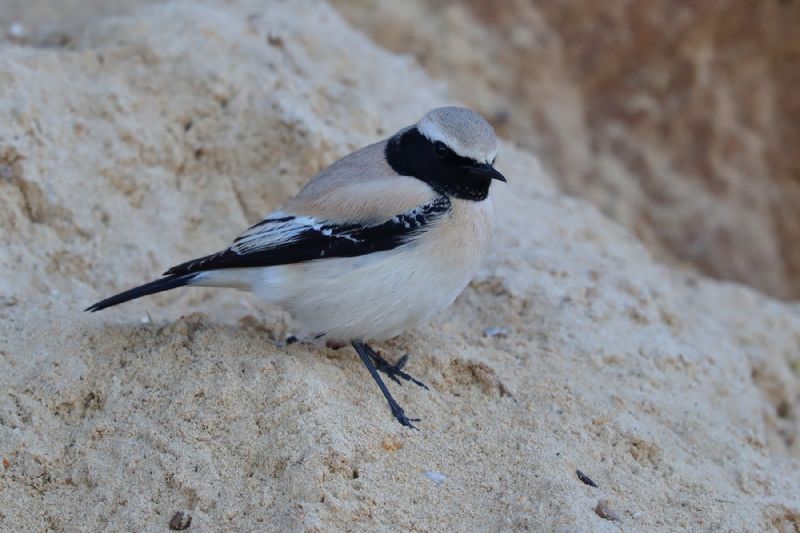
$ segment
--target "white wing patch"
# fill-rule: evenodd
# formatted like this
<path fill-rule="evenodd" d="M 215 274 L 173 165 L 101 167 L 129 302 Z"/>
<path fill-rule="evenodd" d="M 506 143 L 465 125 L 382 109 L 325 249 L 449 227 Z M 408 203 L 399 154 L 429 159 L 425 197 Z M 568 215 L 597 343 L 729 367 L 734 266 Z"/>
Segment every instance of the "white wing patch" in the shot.
<path fill-rule="evenodd" d="M 324 224 L 311 217 L 298 217 L 290 216 L 278 211 L 251 227 L 235 240 L 230 250 L 239 254 L 245 254 L 257 250 L 261 250 L 279 247 L 297 241 L 302 233 L 310 229 L 320 229 Z"/>

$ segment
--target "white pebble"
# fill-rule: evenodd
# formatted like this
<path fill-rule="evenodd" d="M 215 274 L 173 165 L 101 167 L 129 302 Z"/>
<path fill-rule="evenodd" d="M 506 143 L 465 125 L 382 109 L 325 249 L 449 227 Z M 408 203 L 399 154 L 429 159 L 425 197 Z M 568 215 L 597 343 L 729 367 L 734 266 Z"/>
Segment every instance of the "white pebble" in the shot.
<path fill-rule="evenodd" d="M 487 337 L 507 337 L 509 332 L 507 328 L 499 327 L 488 327 L 484 329 L 483 334 Z"/>
<path fill-rule="evenodd" d="M 424 475 L 430 479 L 434 484 L 438 486 L 446 480 L 446 476 L 443 474 L 435 471 L 429 470 L 424 471 Z"/>
<path fill-rule="evenodd" d="M 10 24 L 8 31 L 9 36 L 13 38 L 20 39 L 24 37 L 26 32 L 25 28 L 21 22 L 14 22 Z"/>

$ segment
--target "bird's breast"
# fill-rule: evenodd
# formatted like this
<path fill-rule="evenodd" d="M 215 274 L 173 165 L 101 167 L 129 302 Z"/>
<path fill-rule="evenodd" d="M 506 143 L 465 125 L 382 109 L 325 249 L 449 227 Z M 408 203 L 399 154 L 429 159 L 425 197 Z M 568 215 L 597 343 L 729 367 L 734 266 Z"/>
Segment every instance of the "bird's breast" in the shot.
<path fill-rule="evenodd" d="M 475 268 L 482 257 L 489 242 L 493 224 L 494 210 L 490 196 L 483 201 L 477 202 L 467 200 L 453 199 L 450 213 L 440 221 L 437 227 L 431 230 L 430 236 L 434 246 L 445 253 L 435 255 L 439 257 L 465 261 L 465 266 Z"/>

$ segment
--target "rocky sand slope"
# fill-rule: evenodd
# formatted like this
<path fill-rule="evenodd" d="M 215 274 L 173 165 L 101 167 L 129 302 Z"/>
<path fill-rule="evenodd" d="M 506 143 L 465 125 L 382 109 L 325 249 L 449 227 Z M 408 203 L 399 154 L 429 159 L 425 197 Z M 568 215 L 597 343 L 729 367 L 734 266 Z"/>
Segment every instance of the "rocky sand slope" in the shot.
<path fill-rule="evenodd" d="M 94 316 L 79 311 L 102 296 L 152 278 L 172 264 L 222 247 L 242 229 L 294 193 L 312 173 L 352 149 L 385 136 L 437 105 L 453 102 L 444 86 L 431 81 L 411 58 L 386 53 L 346 25 L 335 10 L 322 2 L 204 1 L 151 6 L 94 22 L 74 32 L 66 49 L 7 43 L 0 48 L 0 281 L 0 527 L 9 531 L 163 531 L 177 510 L 191 514 L 191 530 L 409 530 L 718 531 L 797 530 L 800 526 L 800 307 L 767 299 L 751 290 L 676 272 L 653 261 L 633 235 L 584 202 L 561 195 L 534 156 L 503 142 L 499 163 L 510 184 L 492 189 L 499 214 L 495 243 L 477 280 L 436 323 L 377 346 L 395 356 L 410 352 L 409 370 L 432 388 L 391 387 L 409 413 L 422 418 L 419 433 L 404 429 L 392 419 L 376 387 L 352 351 L 276 345 L 291 329 L 287 315 L 233 291 L 189 290 L 149 298 Z M 597 488 L 580 481 L 576 469 L 593 480 Z"/>

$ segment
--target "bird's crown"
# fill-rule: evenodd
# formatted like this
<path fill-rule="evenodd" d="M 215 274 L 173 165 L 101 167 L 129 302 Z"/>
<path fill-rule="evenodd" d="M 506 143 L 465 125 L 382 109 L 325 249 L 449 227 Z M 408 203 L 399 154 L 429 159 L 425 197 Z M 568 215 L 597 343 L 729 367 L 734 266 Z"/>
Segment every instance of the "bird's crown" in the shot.
<path fill-rule="evenodd" d="M 494 129 L 481 115 L 467 108 L 451 106 L 433 109 L 423 116 L 417 124 L 417 128 L 422 135 L 432 142 L 441 142 L 459 156 L 471 159 L 479 163 L 492 163 L 497 154 L 498 142 Z"/>

